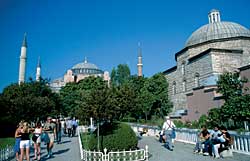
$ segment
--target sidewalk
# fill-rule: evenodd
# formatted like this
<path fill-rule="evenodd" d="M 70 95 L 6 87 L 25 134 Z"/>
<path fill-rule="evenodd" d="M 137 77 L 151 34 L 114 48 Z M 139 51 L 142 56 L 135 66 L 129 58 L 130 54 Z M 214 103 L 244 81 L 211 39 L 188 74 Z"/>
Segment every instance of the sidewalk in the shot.
<path fill-rule="evenodd" d="M 236 153 L 233 154 L 235 155 L 231 158 L 226 158 L 214 159 L 213 157 L 200 155 L 198 154 L 193 154 L 193 151 L 194 145 L 185 143 L 175 142 L 175 146 L 174 151 L 170 151 L 165 148 L 161 142 L 160 144 L 156 138 L 157 137 L 143 136 L 139 142 L 139 147 L 144 148 L 146 144 L 147 145 L 149 146 L 149 150 L 150 156 L 149 161 L 211 161 L 215 160 L 226 161 L 250 161 L 250 156 L 242 154 Z"/>
<path fill-rule="evenodd" d="M 79 148 L 78 137 L 76 136 L 74 137 L 69 138 L 67 137 L 62 137 L 62 144 L 59 144 L 55 143 L 52 151 L 53 153 L 53 154 L 52 158 L 46 159 L 47 152 L 46 148 L 46 144 L 45 146 L 43 141 L 41 145 L 41 161 L 81 161 L 80 156 L 80 152 Z M 32 161 L 32 159 L 34 156 L 34 149 L 32 146 L 30 156 L 30 161 Z M 15 161 L 15 159 L 14 159 L 10 161 Z"/>

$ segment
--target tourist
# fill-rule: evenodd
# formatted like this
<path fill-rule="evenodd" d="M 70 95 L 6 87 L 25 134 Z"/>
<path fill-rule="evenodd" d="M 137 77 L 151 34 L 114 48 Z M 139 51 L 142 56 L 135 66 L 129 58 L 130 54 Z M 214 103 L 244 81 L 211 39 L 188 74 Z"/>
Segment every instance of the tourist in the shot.
<path fill-rule="evenodd" d="M 165 144 L 166 148 L 167 148 L 171 151 L 173 151 L 173 146 L 174 148 L 172 141 L 172 132 L 175 127 L 175 124 L 171 121 L 169 116 L 166 116 L 165 119 L 166 119 L 163 125 L 162 130 L 164 131 L 166 139 L 166 143 Z"/>
<path fill-rule="evenodd" d="M 43 129 L 47 134 L 49 138 L 46 142 L 47 144 L 47 150 L 48 154 L 46 158 L 51 158 L 52 156 L 52 149 L 54 144 L 54 140 L 56 132 L 55 124 L 52 121 L 52 117 L 47 117 L 47 121 L 44 126 L 44 129 Z"/>
<path fill-rule="evenodd" d="M 67 131 L 68 137 L 71 137 L 72 135 L 72 121 L 70 117 L 66 122 Z"/>
<path fill-rule="evenodd" d="M 21 131 L 23 127 L 23 122 L 21 121 L 18 125 L 16 130 L 15 133 L 15 140 L 14 151 L 16 156 L 16 160 L 18 161 L 19 160 L 20 148 L 21 135 Z"/>
<path fill-rule="evenodd" d="M 75 118 L 73 118 L 72 123 L 72 137 L 75 136 L 76 132 L 76 129 L 78 125 Z"/>
<path fill-rule="evenodd" d="M 224 147 L 228 147 L 230 142 L 231 137 L 229 133 L 227 131 L 226 127 L 223 126 L 220 128 L 221 134 L 218 138 L 218 139 L 220 142 L 221 143 L 214 144 L 213 147 L 213 153 L 215 158 L 220 158 L 219 152 L 221 152 L 222 151 Z"/>
<path fill-rule="evenodd" d="M 22 127 L 21 131 L 20 135 L 21 133 L 20 149 L 21 152 L 20 161 L 23 161 L 24 157 L 25 156 L 24 151 L 26 152 L 26 160 L 29 161 L 30 161 L 30 140 L 29 136 L 30 132 L 29 124 L 26 122 L 23 123 L 23 129 Z"/>
<path fill-rule="evenodd" d="M 36 125 L 33 135 L 32 139 L 34 143 L 34 150 L 35 148 L 34 152 L 34 156 L 33 160 L 40 160 L 41 146 L 40 148 L 41 141 L 42 127 L 40 122 L 39 121 Z"/>
<path fill-rule="evenodd" d="M 61 124 L 60 119 L 56 119 L 56 132 L 57 144 L 60 144 L 61 142 L 61 131 L 62 130 L 61 126 L 62 128 Z"/>
<path fill-rule="evenodd" d="M 202 145 L 204 143 L 205 139 L 203 134 L 206 134 L 207 130 L 206 126 L 203 125 L 201 128 L 200 132 L 199 130 L 197 141 L 194 149 L 194 153 L 199 153 L 203 154 L 203 150 Z"/>
<path fill-rule="evenodd" d="M 215 144 L 220 143 L 219 139 L 218 139 L 221 134 L 221 133 L 218 126 L 216 125 L 212 131 L 211 134 L 212 139 L 211 137 L 211 139 L 213 144 Z"/>

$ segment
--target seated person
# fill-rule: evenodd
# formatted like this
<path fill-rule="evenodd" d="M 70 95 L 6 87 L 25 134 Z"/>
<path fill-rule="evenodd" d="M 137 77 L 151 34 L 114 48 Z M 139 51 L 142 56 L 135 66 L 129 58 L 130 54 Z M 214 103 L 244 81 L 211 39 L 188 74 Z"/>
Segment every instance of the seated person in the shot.
<path fill-rule="evenodd" d="M 199 132 L 197 141 L 194 149 L 194 153 L 200 153 L 198 152 L 203 153 L 202 146 L 202 144 L 205 140 L 204 136 L 202 135 L 209 131 L 207 129 L 205 126 L 202 126 L 200 132 Z"/>
<path fill-rule="evenodd" d="M 213 153 L 215 157 L 216 158 L 220 158 L 220 157 L 219 153 L 222 152 L 222 151 L 227 149 L 227 151 L 230 145 L 229 142 L 230 144 L 230 139 L 231 139 L 230 135 L 227 131 L 226 127 L 222 126 L 220 129 L 221 133 L 221 136 L 218 137 L 219 143 L 213 145 Z"/>
<path fill-rule="evenodd" d="M 207 131 L 203 131 L 202 134 L 205 141 L 203 142 L 204 146 L 203 153 L 204 151 L 203 155 L 205 156 L 212 155 L 212 144 L 210 136 L 211 136 L 209 132 L 206 130 Z"/>
<path fill-rule="evenodd" d="M 140 132 L 140 136 L 144 136 L 142 135 L 147 134 L 148 130 L 147 128 L 142 128 L 144 129 Z"/>
<path fill-rule="evenodd" d="M 221 143 L 220 142 L 219 137 L 221 134 L 221 133 L 218 126 L 216 125 L 211 133 L 211 140 L 213 144 Z"/>

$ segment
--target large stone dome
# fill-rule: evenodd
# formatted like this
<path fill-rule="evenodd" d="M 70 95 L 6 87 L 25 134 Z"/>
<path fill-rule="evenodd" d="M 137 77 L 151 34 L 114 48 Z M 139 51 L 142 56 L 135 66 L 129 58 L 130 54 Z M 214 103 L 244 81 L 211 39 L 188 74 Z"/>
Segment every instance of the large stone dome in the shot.
<path fill-rule="evenodd" d="M 221 22 L 220 19 L 219 15 L 217 13 L 220 13 L 216 10 L 213 10 L 209 13 L 216 12 L 217 15 L 214 16 L 218 16 L 218 20 L 217 18 L 212 20 L 213 17 L 210 17 L 209 18 L 210 23 L 201 27 L 194 32 L 192 34 L 188 39 L 185 45 L 185 47 L 186 47 L 198 44 L 209 41 L 214 40 L 222 39 L 226 38 L 241 37 L 250 37 L 250 30 L 236 23 L 232 22 Z"/>
<path fill-rule="evenodd" d="M 104 72 L 101 70 L 94 64 L 87 62 L 87 60 L 85 57 L 85 61 L 77 64 L 72 67 L 72 70 L 74 74 L 101 74 Z"/>

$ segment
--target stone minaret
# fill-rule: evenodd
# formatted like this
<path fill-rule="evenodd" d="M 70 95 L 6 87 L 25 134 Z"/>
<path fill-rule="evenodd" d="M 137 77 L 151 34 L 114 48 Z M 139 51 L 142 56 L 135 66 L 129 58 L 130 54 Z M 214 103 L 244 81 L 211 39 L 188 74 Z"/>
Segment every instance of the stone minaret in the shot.
<path fill-rule="evenodd" d="M 25 81 L 25 77 L 26 65 L 26 58 L 27 60 L 26 56 L 27 50 L 27 45 L 26 34 L 25 32 L 24 37 L 21 49 L 20 61 L 19 72 L 19 79 L 18 81 L 19 85 Z"/>
<path fill-rule="evenodd" d="M 220 16 L 220 12 L 218 10 L 212 9 L 209 13 L 208 15 L 209 23 L 213 23 L 220 22 L 221 21 Z"/>
<path fill-rule="evenodd" d="M 138 76 L 141 77 L 142 75 L 142 65 L 143 67 L 142 60 L 142 53 L 140 43 L 138 43 L 138 62 L 137 66 L 138 72 Z"/>
<path fill-rule="evenodd" d="M 41 69 L 40 58 L 39 56 L 38 61 L 36 72 L 36 81 L 40 81 L 41 73 Z"/>

